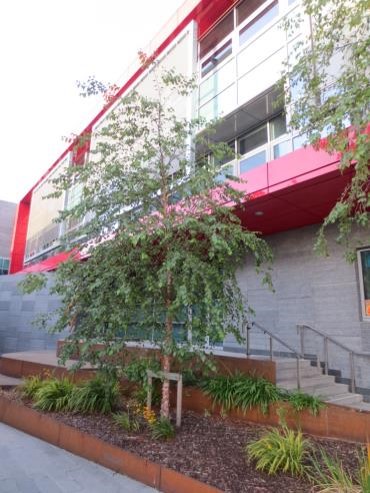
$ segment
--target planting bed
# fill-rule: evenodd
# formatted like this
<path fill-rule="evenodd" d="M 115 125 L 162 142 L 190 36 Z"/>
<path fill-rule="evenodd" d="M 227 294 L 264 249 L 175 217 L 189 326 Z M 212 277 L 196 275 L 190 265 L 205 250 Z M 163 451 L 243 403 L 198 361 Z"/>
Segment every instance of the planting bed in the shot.
<path fill-rule="evenodd" d="M 85 415 L 66 413 L 47 413 L 51 418 L 94 436 L 104 441 L 152 461 L 230 493 L 256 492 L 256 493 L 281 491 L 295 493 L 312 491 L 308 481 L 281 474 L 272 476 L 256 471 L 253 463 L 248 464 L 245 459 L 244 446 L 260 437 L 267 429 L 265 426 L 247 424 L 238 420 L 224 419 L 219 416 L 204 416 L 186 410 L 183 415 L 183 423 L 175 438 L 168 441 L 154 441 L 147 430 L 136 433 L 123 431 L 112 419 L 109 415 Z M 356 466 L 359 446 L 348 442 L 309 437 L 313 444 L 322 446 L 330 455 L 336 455 L 342 460 L 345 467 L 353 470 Z M 20 401 L 19 396 L 12 391 L 4 394 L 10 399 Z M 31 407 L 31 402 L 22 402 Z"/>

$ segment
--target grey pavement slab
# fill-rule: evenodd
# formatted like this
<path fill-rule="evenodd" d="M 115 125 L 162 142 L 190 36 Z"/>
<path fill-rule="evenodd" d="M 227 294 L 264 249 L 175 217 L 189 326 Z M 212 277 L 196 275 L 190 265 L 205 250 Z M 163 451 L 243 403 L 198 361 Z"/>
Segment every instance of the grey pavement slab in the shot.
<path fill-rule="evenodd" d="M 87 460 L 19 431 L 0 422 L 0 493 L 154 493 L 156 490 Z"/>
<path fill-rule="evenodd" d="M 22 383 L 22 380 L 17 378 L 15 378 L 0 374 L 0 387 L 11 387 L 19 385 Z"/>

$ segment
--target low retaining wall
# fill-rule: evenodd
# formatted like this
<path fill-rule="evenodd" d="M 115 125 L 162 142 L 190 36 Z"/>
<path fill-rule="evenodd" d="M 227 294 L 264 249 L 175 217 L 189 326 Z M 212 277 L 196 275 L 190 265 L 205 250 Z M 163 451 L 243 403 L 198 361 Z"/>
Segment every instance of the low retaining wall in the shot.
<path fill-rule="evenodd" d="M 173 470 L 147 460 L 78 430 L 72 427 L 59 422 L 52 418 L 4 397 L 0 395 L 0 420 L 4 423 L 89 460 L 97 463 L 112 470 L 128 476 L 165 493 L 222 493 L 218 488 L 207 485 Z"/>
<path fill-rule="evenodd" d="M 50 372 L 53 375 L 58 378 L 69 377 L 72 381 L 76 382 L 89 379 L 95 374 L 95 370 L 89 369 L 83 369 L 77 370 L 73 373 L 65 367 L 18 359 L 4 356 L 0 356 L 0 374 L 17 378 L 26 377 L 36 375 L 44 375 Z"/>
<path fill-rule="evenodd" d="M 279 421 L 278 410 L 282 408 L 285 410 L 284 414 L 286 422 L 289 428 L 300 429 L 304 432 L 312 435 L 324 437 L 342 439 L 356 442 L 365 443 L 370 442 L 370 413 L 366 411 L 362 411 L 328 403 L 320 412 L 316 417 L 307 410 L 298 413 L 294 411 L 290 405 L 286 403 L 277 403 L 270 406 L 269 414 L 263 414 L 259 408 L 253 408 L 244 413 L 238 410 L 233 410 L 228 413 L 228 416 L 249 423 L 256 423 L 264 425 L 279 425 Z M 203 414 L 205 409 L 218 414 L 221 410 L 220 406 L 212 406 L 212 400 L 199 389 L 195 388 L 185 388 L 183 396 L 183 408 Z"/>
<path fill-rule="evenodd" d="M 237 371 L 248 374 L 252 374 L 261 377 L 265 378 L 273 383 L 276 383 L 276 365 L 274 361 L 268 360 L 249 358 L 246 357 L 242 354 L 235 353 L 235 356 L 213 355 L 209 355 L 210 359 L 215 363 L 218 373 L 223 374 L 235 373 Z M 128 362 L 136 357 L 156 357 L 160 360 L 160 355 L 159 350 L 150 348 L 138 347 L 127 347 L 120 355 L 116 356 L 121 364 L 124 362 Z M 59 355 L 65 342 L 64 340 L 59 340 L 57 344 L 57 355 Z M 104 345 L 96 345 L 94 349 L 102 349 Z M 172 370 L 177 372 L 177 366 L 175 361 Z M 75 359 L 78 359 L 78 355 L 75 355 Z M 190 361 L 189 366 L 190 368 L 192 364 Z"/>

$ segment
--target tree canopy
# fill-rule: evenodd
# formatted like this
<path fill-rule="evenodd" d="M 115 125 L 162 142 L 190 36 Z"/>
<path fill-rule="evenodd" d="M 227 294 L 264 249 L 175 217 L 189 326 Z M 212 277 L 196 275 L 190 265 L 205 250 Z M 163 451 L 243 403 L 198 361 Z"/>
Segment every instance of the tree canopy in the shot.
<path fill-rule="evenodd" d="M 320 230 L 316 247 L 320 252 L 326 252 L 325 230 L 328 225 L 336 224 L 338 229 L 337 240 L 347 247 L 347 253 L 351 253 L 351 248 L 357 246 L 353 233 L 357 226 L 369 230 L 369 210 L 370 204 L 369 187 L 370 125 L 369 113 L 370 105 L 370 73 L 369 0 L 339 0 L 335 3 L 324 0 L 303 0 L 303 7 L 308 17 L 289 18 L 286 27 L 290 36 L 296 36 L 308 19 L 313 36 L 304 38 L 302 34 L 292 46 L 284 77 L 287 104 L 292 128 L 299 131 L 312 144 L 331 153 L 340 153 L 340 169 L 342 173 L 351 173 L 349 181 L 340 198 L 324 221 Z"/>
<path fill-rule="evenodd" d="M 212 130 L 201 121 L 178 116 L 170 103 L 192 94 L 194 82 L 170 71 L 160 73 L 153 63 L 156 74 L 156 98 L 147 98 L 134 91 L 116 103 L 106 118 L 92 136 L 93 142 L 89 158 L 83 166 L 73 166 L 54 181 L 55 195 L 67 192 L 67 206 L 58 219 L 66 225 L 65 248 L 78 253 L 58 268 L 52 291 L 61 296 L 62 303 L 51 329 L 59 332 L 67 326 L 72 328 L 65 358 L 83 341 L 80 351 L 80 361 L 107 362 L 107 357 L 121 352 L 128 340 L 148 341 L 160 347 L 162 358 L 162 371 L 170 371 L 173 358 L 180 358 L 189 352 L 202 351 L 206 345 L 222 341 L 227 333 L 233 333 L 239 341 L 246 314 L 246 302 L 243 298 L 236 279 L 237 268 L 245 262 L 247 253 L 258 269 L 271 261 L 271 253 L 265 241 L 255 233 L 244 228 L 233 210 L 243 207 L 247 197 L 233 188 L 233 181 L 220 180 L 219 162 L 228 150 L 228 145 L 212 143 Z M 169 381 L 163 380 L 161 413 L 166 417 L 169 412 Z M 103 343 L 103 349 L 98 355 L 94 349 L 95 343 Z M 68 202 L 68 195 L 74 197 L 78 192 L 78 200 Z"/>

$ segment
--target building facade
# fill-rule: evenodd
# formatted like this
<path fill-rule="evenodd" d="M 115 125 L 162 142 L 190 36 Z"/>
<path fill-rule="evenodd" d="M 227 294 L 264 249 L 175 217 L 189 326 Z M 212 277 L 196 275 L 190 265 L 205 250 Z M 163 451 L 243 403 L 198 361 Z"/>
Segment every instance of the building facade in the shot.
<path fill-rule="evenodd" d="M 11 202 L 0 200 L 0 275 L 4 275 L 9 273 L 10 259 L 10 251 L 12 240 L 16 210 L 16 204 Z"/>
<path fill-rule="evenodd" d="M 362 246 L 358 251 L 358 261 L 351 264 L 344 260 L 344 253 L 334 241 L 334 231 L 329 231 L 330 257 L 324 258 L 314 256 L 313 245 L 319 225 L 332 208 L 351 177 L 351 171 L 341 174 L 338 168 L 338 157 L 304 146 L 305 137 L 290 131 L 287 124 L 290 109 L 281 104 L 277 85 L 284 63 L 294 57 L 294 49 L 299 41 L 310 35 L 310 23 L 307 17 L 296 31 L 288 34 L 281 28 L 282 21 L 302 11 L 300 0 L 188 0 L 174 15 L 148 49 L 147 54 L 154 54 L 162 65 L 187 75 L 197 74 L 198 85 L 195 97 L 173 101 L 178 116 L 194 117 L 198 115 L 208 119 L 223 116 L 214 138 L 228 143 L 236 157 L 221 166 L 220 175 L 231 173 L 242 178 L 248 202 L 240 216 L 244 226 L 262 233 L 276 253 L 273 271 L 274 291 L 265 291 L 247 262 L 239 274 L 241 286 L 256 314 L 256 319 L 268 329 L 298 345 L 297 324 L 311 325 L 357 352 L 370 352 L 370 236 L 359 230 L 358 235 Z M 82 164 L 94 146 L 94 132 L 104 121 L 112 107 L 107 105 L 80 134 L 92 136 L 76 151 L 71 144 L 18 205 L 11 252 L 10 273 L 53 270 L 66 256 L 59 249 L 59 237 L 69 228 L 75 228 L 77 224 L 60 224 L 53 222 L 59 211 L 79 199 L 78 185 L 60 198 L 41 203 L 42 198 L 51 191 L 50 179 L 72 164 Z M 122 96 L 135 89 L 145 95 L 153 94 L 153 75 L 138 64 L 127 75 L 118 94 Z M 359 362 L 356 368 L 361 386 L 370 386 L 366 363 Z M 349 364 L 335 352 L 331 364 L 345 372 Z M 311 337 L 309 352 L 322 351 L 322 339 Z M 237 349 L 235 341 L 226 339 L 223 346 Z M 265 342 L 256 335 L 256 343 L 263 352 Z M 337 70 L 338 61 L 333 60 L 332 71 Z"/>

